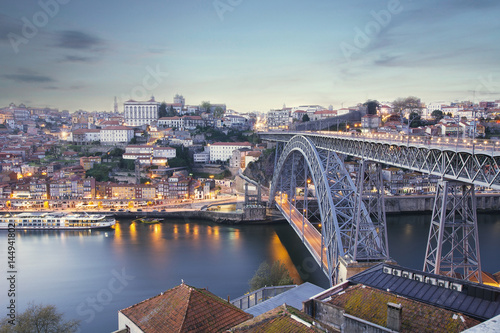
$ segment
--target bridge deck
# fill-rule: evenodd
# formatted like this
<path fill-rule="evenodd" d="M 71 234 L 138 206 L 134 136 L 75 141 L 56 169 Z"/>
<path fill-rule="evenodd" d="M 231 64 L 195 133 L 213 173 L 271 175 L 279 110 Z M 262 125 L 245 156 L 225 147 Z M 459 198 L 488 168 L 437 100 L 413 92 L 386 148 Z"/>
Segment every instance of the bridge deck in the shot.
<path fill-rule="evenodd" d="M 275 198 L 276 206 L 287 220 L 309 250 L 320 267 L 328 274 L 328 266 L 326 252 L 326 248 L 322 246 L 322 235 L 310 222 L 303 214 L 286 199 L 276 196 Z"/>

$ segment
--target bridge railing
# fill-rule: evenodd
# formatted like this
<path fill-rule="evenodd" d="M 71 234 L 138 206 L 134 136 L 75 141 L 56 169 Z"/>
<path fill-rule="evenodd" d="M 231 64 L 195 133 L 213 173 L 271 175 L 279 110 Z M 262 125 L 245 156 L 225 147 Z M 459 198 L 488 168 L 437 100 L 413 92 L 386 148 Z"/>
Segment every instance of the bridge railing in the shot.
<path fill-rule="evenodd" d="M 264 287 L 245 295 L 230 301 L 230 303 L 242 310 L 245 310 L 262 302 L 296 287 L 298 285 L 285 285 L 283 286 L 278 286 Z"/>
<path fill-rule="evenodd" d="M 443 148 L 451 150 L 462 150 L 491 153 L 500 152 L 500 140 L 495 140 L 489 139 L 456 137 L 456 135 L 444 136 L 407 135 L 392 133 L 387 133 L 383 132 L 375 133 L 344 132 L 336 131 L 306 131 L 302 133 L 318 134 L 341 138 L 356 139 L 381 142 L 385 143 L 401 145 L 418 145 L 430 147 Z M 274 134 L 292 134 L 301 132 L 267 132 Z"/>
<path fill-rule="evenodd" d="M 416 145 L 429 146 L 460 150 L 475 150 L 489 152 L 500 152 L 500 140 L 496 140 L 475 138 L 467 138 L 452 136 L 454 135 L 441 137 L 431 136 L 407 135 L 384 133 L 365 133 L 343 132 L 322 131 L 310 132 L 342 138 L 350 138 L 376 141 L 401 145 Z"/>

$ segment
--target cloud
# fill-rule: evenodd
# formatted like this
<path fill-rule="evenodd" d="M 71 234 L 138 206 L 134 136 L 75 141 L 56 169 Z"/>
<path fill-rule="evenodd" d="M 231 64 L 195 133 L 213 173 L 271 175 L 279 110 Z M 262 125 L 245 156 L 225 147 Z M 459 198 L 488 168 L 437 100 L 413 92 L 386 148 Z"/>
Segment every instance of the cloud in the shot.
<path fill-rule="evenodd" d="M 1 77 L 21 83 L 43 83 L 54 82 L 57 81 L 48 76 L 33 74 L 5 74 L 1 76 Z"/>
<path fill-rule="evenodd" d="M 81 31 L 69 30 L 65 31 L 61 31 L 56 34 L 57 41 L 56 44 L 57 47 L 68 49 L 83 50 L 95 50 L 100 47 L 104 46 L 104 40 Z"/>
<path fill-rule="evenodd" d="M 62 59 L 58 62 L 63 62 L 84 63 L 90 63 L 95 61 L 96 59 L 92 57 L 82 56 L 71 55 L 67 55 Z"/>
<path fill-rule="evenodd" d="M 164 54 L 168 52 L 169 50 L 168 48 L 162 47 L 152 47 L 148 49 L 148 52 L 154 54 Z"/>

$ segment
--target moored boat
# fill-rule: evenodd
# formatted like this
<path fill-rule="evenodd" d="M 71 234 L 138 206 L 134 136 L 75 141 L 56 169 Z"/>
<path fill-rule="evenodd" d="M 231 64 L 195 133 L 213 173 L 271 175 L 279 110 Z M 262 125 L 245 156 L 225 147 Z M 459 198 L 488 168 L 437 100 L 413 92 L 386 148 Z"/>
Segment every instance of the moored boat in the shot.
<path fill-rule="evenodd" d="M 100 214 L 79 214 L 56 212 L 40 212 L 38 213 L 23 213 L 10 215 L 8 214 L 0 216 L 0 229 L 12 229 L 21 230 L 25 229 L 36 230 L 43 230 L 70 229 L 75 230 L 88 229 L 105 228 L 112 227 L 116 222 L 115 218 Z"/>
<path fill-rule="evenodd" d="M 138 222 L 142 223 L 151 224 L 158 223 L 163 221 L 163 219 L 159 218 L 152 218 L 140 217 L 142 218 L 137 218 L 132 222 Z"/>

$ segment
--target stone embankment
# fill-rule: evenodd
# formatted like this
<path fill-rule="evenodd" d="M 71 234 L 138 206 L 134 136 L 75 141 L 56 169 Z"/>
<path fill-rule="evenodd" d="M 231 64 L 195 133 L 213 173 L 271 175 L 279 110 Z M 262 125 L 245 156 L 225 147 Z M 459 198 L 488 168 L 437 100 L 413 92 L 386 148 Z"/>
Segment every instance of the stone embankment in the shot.
<path fill-rule="evenodd" d="M 113 212 L 116 217 L 129 217 L 134 216 L 168 218 L 175 218 L 189 220 L 209 220 L 217 223 L 228 224 L 248 223 L 263 222 L 261 223 L 271 222 L 271 220 L 266 217 L 266 208 L 257 207 L 253 207 L 231 212 L 223 212 L 199 210 L 185 210 L 162 212 Z"/>
<path fill-rule="evenodd" d="M 404 195 L 402 196 L 390 196 L 385 198 L 385 205 L 386 213 L 424 212 L 432 212 L 434 203 L 434 196 L 427 196 L 421 195 L 417 196 L 409 195 Z M 496 194 L 476 194 L 477 211 L 496 211 L 500 209 L 500 195 Z"/>

